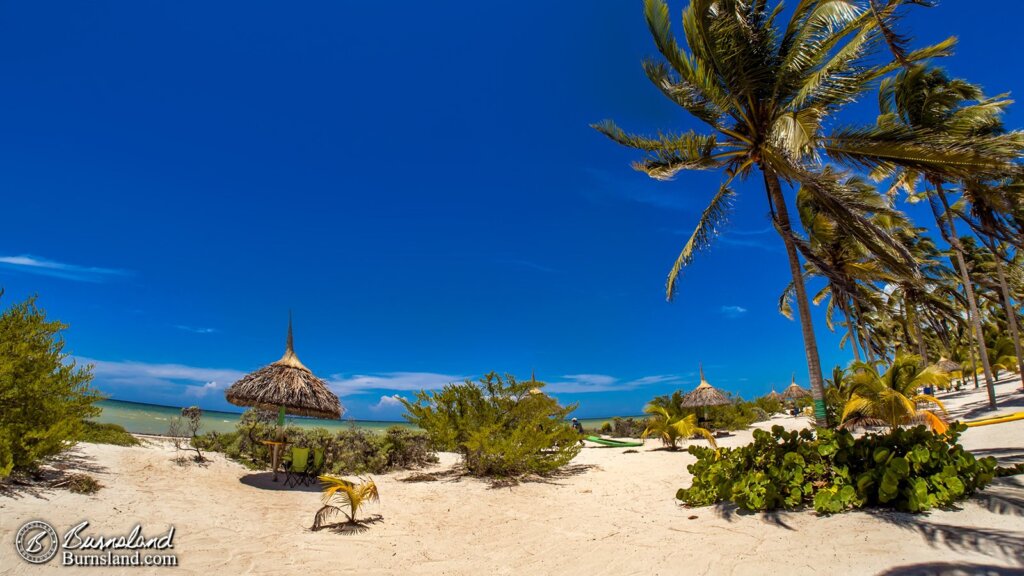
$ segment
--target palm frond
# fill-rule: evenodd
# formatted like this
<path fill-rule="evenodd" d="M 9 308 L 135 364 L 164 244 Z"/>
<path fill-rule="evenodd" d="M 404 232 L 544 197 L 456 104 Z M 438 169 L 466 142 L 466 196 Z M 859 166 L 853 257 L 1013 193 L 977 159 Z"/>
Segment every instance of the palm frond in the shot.
<path fill-rule="evenodd" d="M 725 223 L 731 210 L 731 203 L 736 193 L 728 187 L 732 177 L 718 189 L 719 190 L 710 203 L 703 212 L 693 232 L 677 258 L 668 275 L 666 286 L 666 298 L 670 301 L 674 298 L 676 291 L 676 284 L 683 268 L 691 262 L 697 252 L 706 249 L 717 235 L 719 230 Z"/>

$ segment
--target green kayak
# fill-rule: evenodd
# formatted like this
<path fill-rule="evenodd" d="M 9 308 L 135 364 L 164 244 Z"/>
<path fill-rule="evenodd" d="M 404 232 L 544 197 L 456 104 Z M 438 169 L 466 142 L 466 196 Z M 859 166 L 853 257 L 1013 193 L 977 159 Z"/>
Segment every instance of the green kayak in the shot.
<path fill-rule="evenodd" d="M 602 445 L 602 447 L 616 447 L 620 448 L 629 447 L 638 447 L 643 446 L 643 442 L 627 442 L 605 439 L 595 436 L 587 436 L 585 440 Z"/>

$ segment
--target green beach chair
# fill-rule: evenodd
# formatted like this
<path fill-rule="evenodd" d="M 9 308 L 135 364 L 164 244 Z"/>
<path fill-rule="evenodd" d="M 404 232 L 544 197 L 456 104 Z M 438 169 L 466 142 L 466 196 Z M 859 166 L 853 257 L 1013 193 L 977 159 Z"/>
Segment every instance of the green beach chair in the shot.
<path fill-rule="evenodd" d="M 306 473 L 309 466 L 309 448 L 291 447 L 291 459 L 284 463 L 286 475 L 284 486 L 287 487 L 290 485 L 294 486 L 301 482 L 305 483 L 307 474 Z"/>
<path fill-rule="evenodd" d="M 313 449 L 313 458 L 309 465 L 304 479 L 306 484 L 310 485 L 316 482 L 319 476 L 323 473 L 325 465 L 325 449 L 322 447 L 317 447 Z"/>

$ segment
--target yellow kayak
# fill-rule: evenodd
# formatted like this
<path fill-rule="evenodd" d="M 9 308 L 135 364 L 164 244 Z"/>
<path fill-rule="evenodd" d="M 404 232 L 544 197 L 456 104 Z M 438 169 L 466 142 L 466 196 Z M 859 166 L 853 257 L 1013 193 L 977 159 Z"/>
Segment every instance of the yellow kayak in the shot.
<path fill-rule="evenodd" d="M 1020 420 L 1024 420 L 1024 412 L 1018 412 L 1013 414 L 968 421 L 964 423 L 969 427 L 986 426 L 984 425 L 996 424 Z"/>

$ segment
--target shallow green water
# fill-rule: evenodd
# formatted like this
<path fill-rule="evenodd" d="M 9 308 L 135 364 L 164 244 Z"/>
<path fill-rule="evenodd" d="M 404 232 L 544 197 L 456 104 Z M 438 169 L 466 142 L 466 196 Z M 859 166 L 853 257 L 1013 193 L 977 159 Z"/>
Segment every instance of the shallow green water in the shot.
<path fill-rule="evenodd" d="M 120 425 L 130 432 L 144 434 L 166 434 L 172 418 L 181 414 L 179 408 L 113 400 L 105 400 L 96 404 L 103 410 L 95 420 L 102 423 L 112 423 Z M 395 425 L 414 428 L 410 423 L 403 422 L 356 420 L 329 420 L 293 417 L 287 417 L 287 423 L 304 428 L 322 427 L 331 430 L 338 430 L 354 426 L 363 429 L 379 431 Z M 204 411 L 201 432 L 232 432 L 240 418 L 240 413 L 213 411 Z M 581 419 L 582 425 L 588 429 L 596 428 L 609 419 Z"/>
<path fill-rule="evenodd" d="M 103 410 L 95 420 L 102 423 L 112 423 L 120 425 L 130 432 L 144 434 L 167 434 L 169 425 L 172 418 L 180 415 L 180 408 L 144 404 L 113 400 L 106 400 L 96 403 Z M 324 427 L 332 431 L 354 426 L 365 429 L 382 430 L 395 425 L 413 428 L 411 424 L 404 422 L 367 421 L 347 420 L 328 420 L 288 416 L 285 422 L 304 428 Z M 212 411 L 204 411 L 201 432 L 233 432 L 240 417 L 239 413 Z"/>

